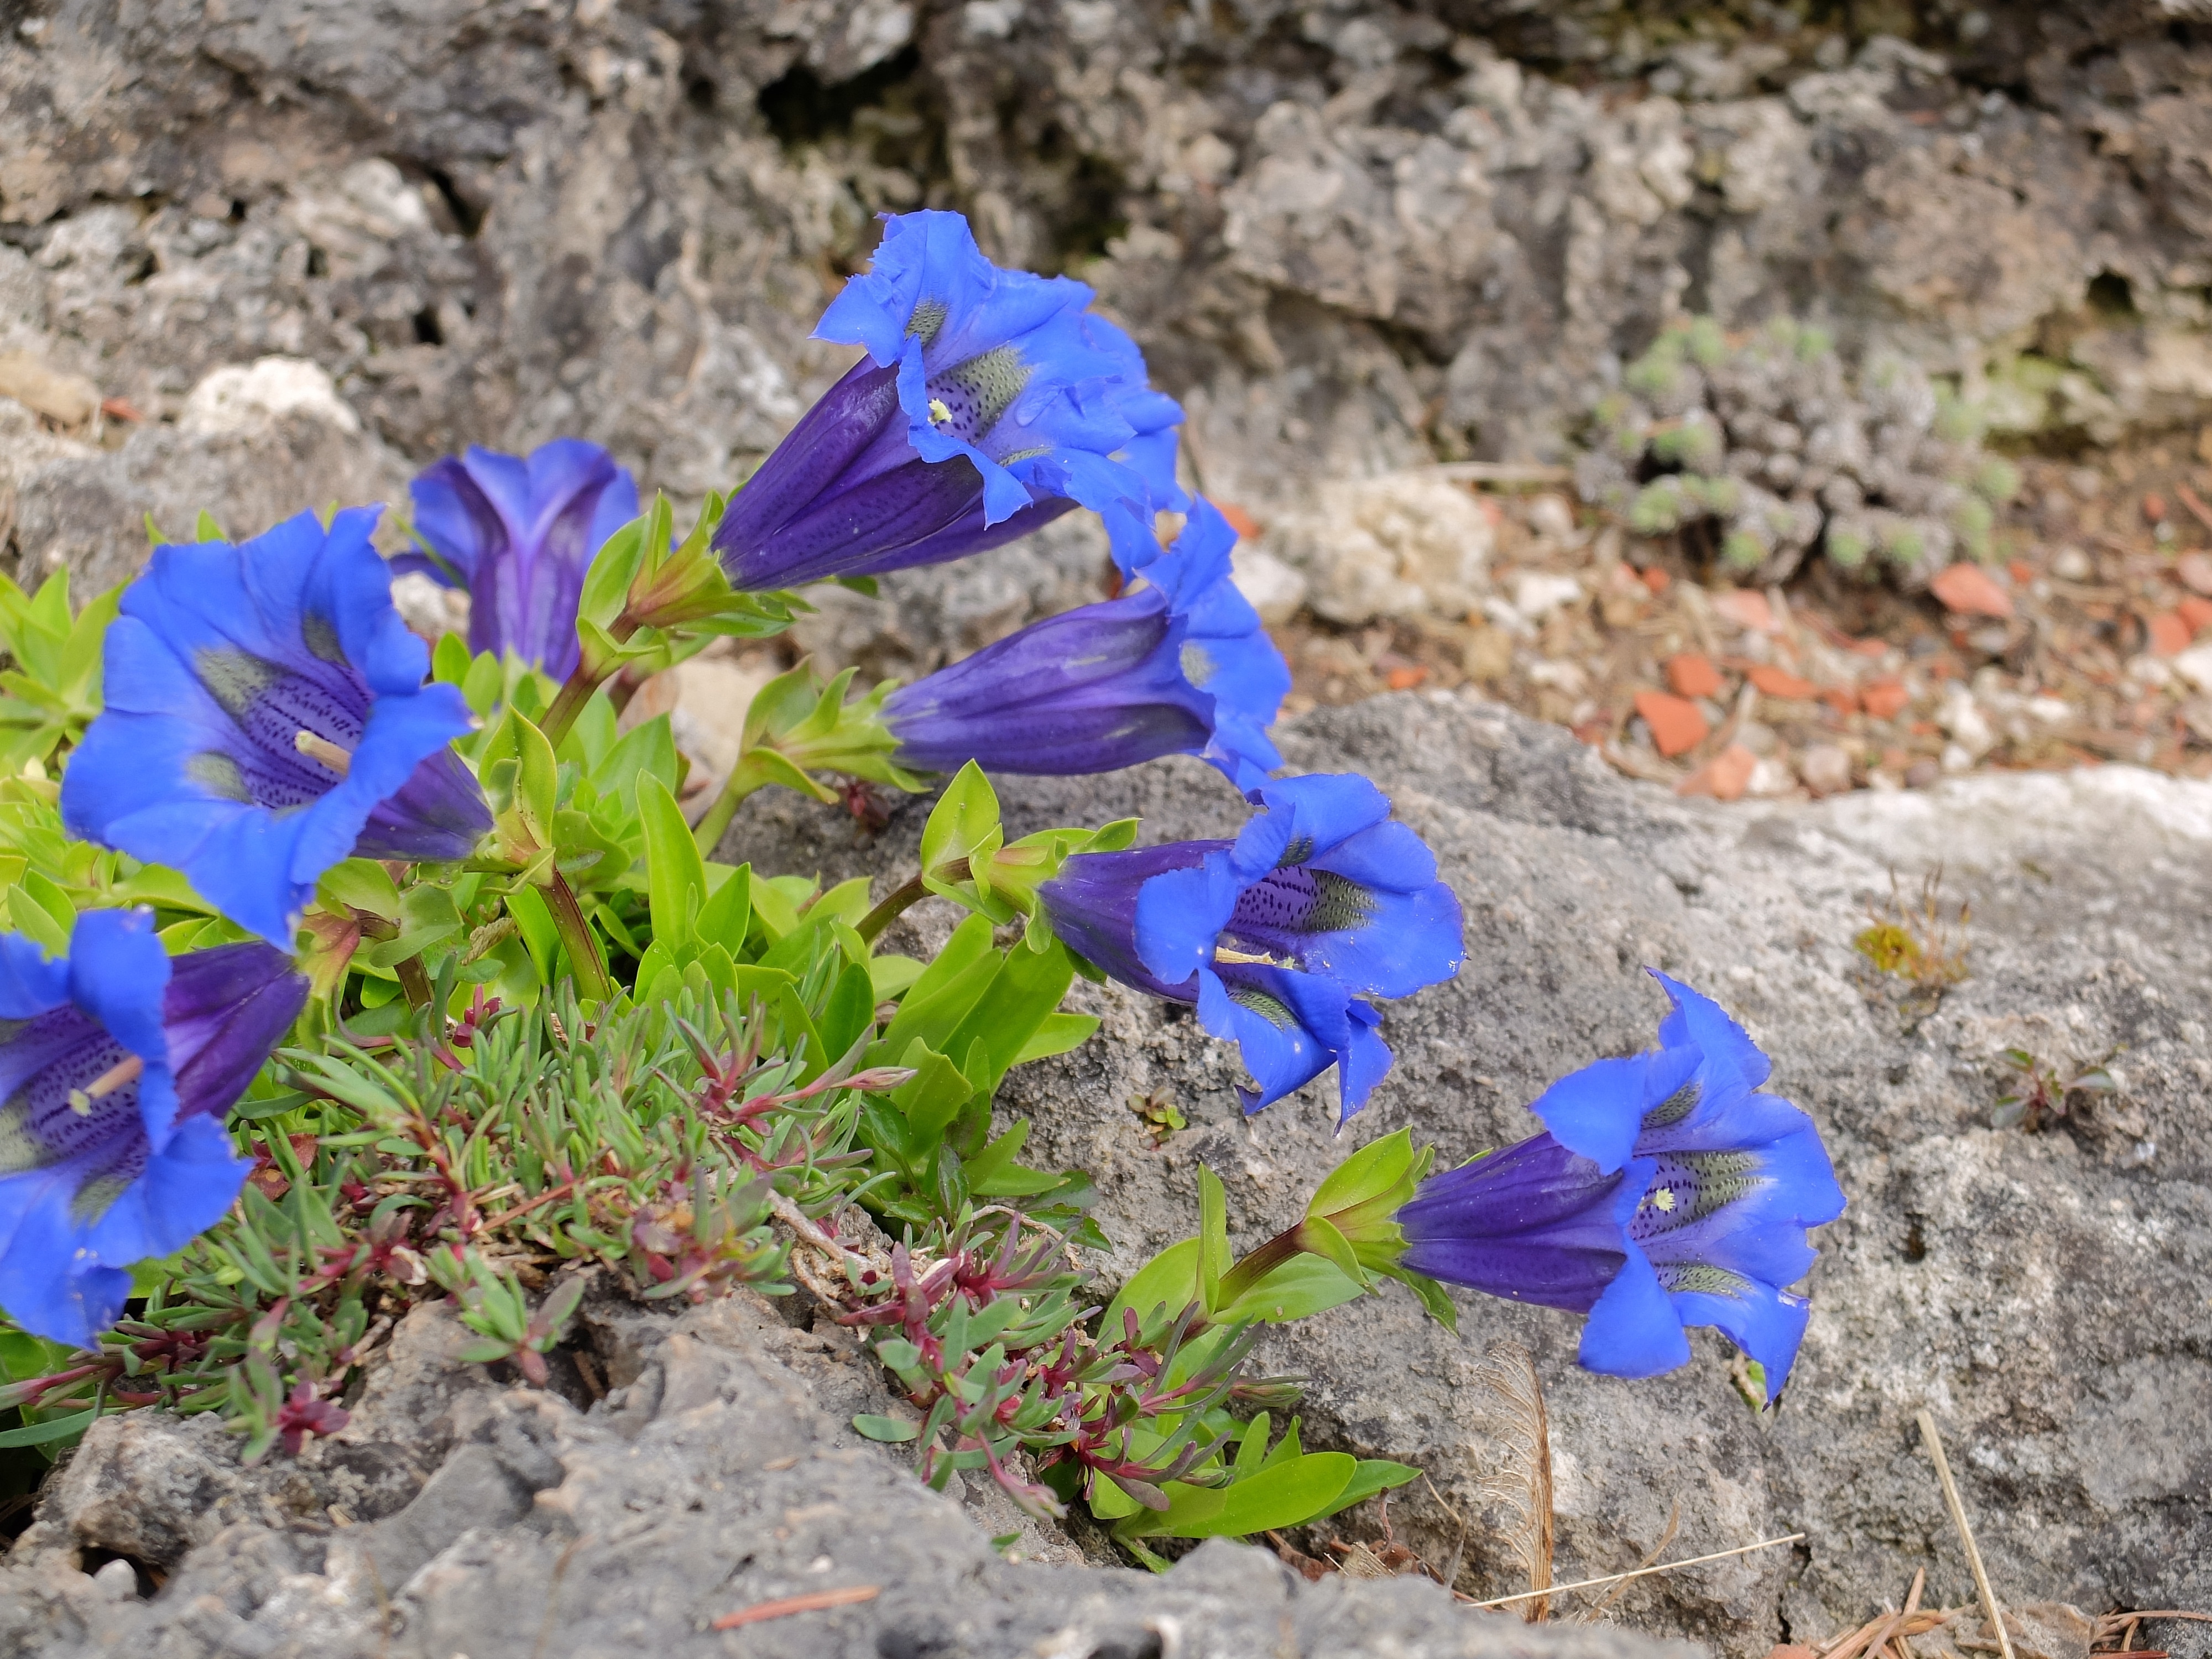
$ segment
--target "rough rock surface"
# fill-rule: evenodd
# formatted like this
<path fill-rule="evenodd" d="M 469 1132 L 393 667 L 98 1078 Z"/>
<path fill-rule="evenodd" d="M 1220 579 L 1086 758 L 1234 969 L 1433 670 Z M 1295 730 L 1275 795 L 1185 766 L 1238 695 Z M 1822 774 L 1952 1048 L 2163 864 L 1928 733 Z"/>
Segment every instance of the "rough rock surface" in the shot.
<path fill-rule="evenodd" d="M 46 1497 L 38 1522 L 0 1562 L 0 1650 L 43 1659 L 118 1653 L 248 1659 L 545 1659 L 625 1653 L 991 1659 L 1049 1654 L 1079 1659 L 1269 1653 L 1363 1659 L 1692 1659 L 1693 1649 L 1613 1630 L 1529 1632 L 1512 1620 L 1470 1618 L 1422 1580 L 1306 1584 L 1264 1551 L 1211 1544 L 1165 1576 L 1087 1568 L 1026 1528 L 1030 1561 L 1002 1559 L 989 1534 L 1024 1530 L 1001 1500 L 962 1505 L 927 1490 L 843 1425 L 855 1410 L 888 1405 L 878 1372 L 843 1330 L 803 1331 L 749 1293 L 676 1316 L 601 1296 L 586 1302 L 582 1322 L 605 1395 L 583 1411 L 557 1394 L 504 1389 L 452 1358 L 467 1334 L 437 1304 L 410 1316 L 346 1430 L 289 1460 L 240 1469 L 234 1441 L 211 1419 L 135 1415 L 97 1425 Z M 764 1601 L 869 1585 L 874 1597 L 717 1633 L 714 1620 Z"/>
<path fill-rule="evenodd" d="M 1394 1290 L 1276 1335 L 1261 1353 L 1273 1368 L 1311 1376 L 1308 1419 L 1330 1444 L 1419 1463 L 1462 1515 L 1480 1514 L 1487 1399 L 1472 1375 L 1490 1340 L 1510 1335 L 1534 1350 L 1551 1404 L 1562 1581 L 1637 1565 L 1680 1504 L 1678 1555 L 1803 1530 L 1805 1543 L 1635 1585 L 1614 1616 L 1747 1656 L 1848 1631 L 1926 1565 L 1930 1601 L 1965 1606 L 1973 1590 L 1912 1418 L 1935 1413 L 2002 1595 L 2089 1608 L 2212 1606 L 2212 1141 L 2201 1104 L 2212 1078 L 2212 787 L 2124 769 L 1978 777 L 1910 794 L 1863 793 L 1805 806 L 1717 808 L 1620 780 L 1565 735 L 1491 706 L 1436 694 L 1384 697 L 1292 722 L 1283 747 L 1294 767 L 1366 771 L 1435 848 L 1468 915 L 1468 964 L 1456 982 L 1393 1007 L 1385 1028 L 1397 1069 L 1340 1139 L 1326 1082 L 1248 1121 L 1234 1107 L 1234 1057 L 1180 1011 L 1109 988 L 1085 993 L 1105 1028 L 1079 1051 L 1012 1073 L 1000 1106 L 1035 1120 L 1032 1155 L 1096 1175 L 1116 1276 L 1196 1227 L 1195 1166 L 1205 1163 L 1228 1183 L 1233 1243 L 1248 1249 L 1291 1220 L 1316 1180 L 1357 1142 L 1407 1123 L 1453 1160 L 1534 1131 L 1523 1105 L 1565 1070 L 1647 1045 L 1664 1002 L 1642 970 L 1657 965 L 1720 998 L 1776 1060 L 1772 1085 L 1814 1114 L 1852 1207 L 1823 1234 L 1804 1354 L 1778 1411 L 1754 1417 L 1730 1385 L 1727 1344 L 1699 1332 L 1692 1366 L 1668 1378 L 1627 1384 L 1575 1370 L 1576 1321 L 1470 1295 L 1455 1338 Z M 1009 835 L 1140 812 L 1147 840 L 1231 833 L 1243 814 L 1230 787 L 1197 763 L 1172 762 L 1097 781 L 1002 781 Z M 1869 978 L 1850 941 L 1898 875 L 1908 890 L 1941 865 L 1946 904 L 1972 901 L 1968 978 L 1926 1012 Z M 842 878 L 886 861 L 832 811 L 763 795 L 738 816 L 723 854 Z M 2111 1059 L 2122 1090 L 2037 1134 L 1989 1127 L 2014 1046 L 2062 1067 Z M 1416 1487 L 1392 1503 L 1399 1534 L 1440 1563 L 1459 1531 Z M 1461 1588 L 1492 1595 L 1521 1587 L 1500 1540 L 1475 1530 Z M 1157 1150 L 1127 1102 L 1164 1088 L 1193 1123 Z M 914 803 L 886 835 L 909 850 L 926 809 Z M 2195 1627 L 2160 1626 L 2160 1646 L 2204 1652 Z"/>
<path fill-rule="evenodd" d="M 1188 403 L 1194 474 L 1270 519 L 1313 506 L 1320 486 L 1455 454 L 1556 459 L 1590 400 L 1670 316 L 1708 313 L 1734 329 L 1784 310 L 1823 321 L 1852 354 L 1887 347 L 1997 391 L 2014 423 L 2110 432 L 2197 415 L 2212 388 L 2205 293 L 2212 287 L 2212 48 L 2198 7 L 2167 1 L 1840 8 L 1768 4 L 1461 0 L 1407 9 L 1358 0 L 1254 0 L 1208 10 L 1114 0 L 510 0 L 240 9 L 202 0 L 15 0 L 0 19 L 0 346 L 121 402 L 65 454 L 43 441 L 0 442 L 0 522 L 31 575 L 72 557 L 105 580 L 137 555 L 137 524 L 210 507 L 235 532 L 336 496 L 386 492 L 430 458 L 472 441 L 514 448 L 568 432 L 596 439 L 685 502 L 743 476 L 844 359 L 803 336 L 828 290 L 866 255 L 878 210 L 959 206 L 1001 258 L 1084 274 L 1146 343 L 1164 383 Z M 303 406 L 258 469 L 188 416 L 205 377 L 276 356 L 319 366 L 335 382 L 322 427 L 360 421 L 362 441 L 334 446 Z"/>

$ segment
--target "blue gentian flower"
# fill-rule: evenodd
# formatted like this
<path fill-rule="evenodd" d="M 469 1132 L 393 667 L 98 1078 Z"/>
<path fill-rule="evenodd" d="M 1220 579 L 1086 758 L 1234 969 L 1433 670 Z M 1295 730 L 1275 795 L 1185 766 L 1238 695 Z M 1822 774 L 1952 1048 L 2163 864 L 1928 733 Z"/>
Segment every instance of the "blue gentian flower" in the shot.
<path fill-rule="evenodd" d="M 1174 480 L 1174 428 L 1182 417 L 1176 404 L 1148 386 L 1141 352 L 1121 329 L 1087 311 L 1092 291 L 1074 280 L 999 270 L 980 253 L 965 219 L 955 212 L 928 211 L 890 216 L 869 270 L 851 279 L 826 310 L 814 337 L 865 347 L 868 356 L 812 407 L 730 503 L 714 544 L 734 586 L 755 591 L 944 562 L 1010 541 L 1079 504 L 1101 513 L 1125 571 L 1158 556 L 1152 516 L 1188 504 Z"/>
<path fill-rule="evenodd" d="M 1770 1400 L 1779 1393 L 1803 1337 L 1808 1304 L 1784 1288 L 1803 1277 L 1816 1257 L 1805 1230 L 1837 1218 L 1845 1203 L 1811 1119 L 1794 1104 L 1759 1089 L 1771 1070 L 1768 1060 L 1717 1004 L 1661 973 L 1674 1009 L 1660 1025 L 1660 1048 L 1632 1058 L 1601 1060 L 1556 1083 L 1532 1106 L 1547 1132 L 1504 1152 L 1431 1178 L 1398 1217 L 1410 1243 L 1403 1264 L 1413 1270 L 1498 1294 L 1588 1313 L 1578 1358 L 1587 1368 L 1608 1374 L 1643 1377 L 1677 1368 L 1691 1357 L 1685 1327 L 1716 1326 L 1765 1370 Z"/>
<path fill-rule="evenodd" d="M 1415 1273 L 1510 1299 L 1588 1313 L 1619 1274 L 1630 1248 L 1626 1230 L 1649 1185 L 1653 1167 L 1649 1160 L 1632 1160 L 1609 1172 L 1541 1133 L 1515 1146 L 1427 1178 L 1395 1217 L 1406 1238 L 1399 1265 Z"/>
<path fill-rule="evenodd" d="M 125 591 L 104 644 L 105 712 L 94 721 L 64 774 L 60 805 L 70 834 L 183 870 L 200 893 L 230 919 L 278 945 L 289 945 L 298 915 L 324 871 L 350 854 L 419 861 L 465 858 L 491 822 L 480 787 L 447 745 L 470 726 L 469 711 L 457 687 L 424 684 L 428 648 L 402 623 L 389 599 L 389 570 L 370 544 L 375 508 L 340 511 L 327 529 L 304 514 L 240 546 L 217 542 L 157 548 L 145 573 Z"/>
<path fill-rule="evenodd" d="M 1146 567 L 1123 596 L 1049 617 L 889 696 L 884 719 L 900 744 L 894 758 L 909 770 L 952 771 L 972 758 L 990 771 L 1062 776 L 1105 772 L 1176 752 L 1203 756 L 1243 788 L 1258 787 L 1281 760 L 1266 732 L 1291 683 L 1289 670 L 1250 605 L 1229 580 L 1235 532 L 1212 505 L 1200 500 L 1171 550 Z"/>
<path fill-rule="evenodd" d="M 578 663 L 577 609 L 586 568 L 609 537 L 639 514 L 638 493 L 631 476 L 601 447 L 580 440 L 561 438 L 521 458 L 471 447 L 464 456 L 439 460 L 413 479 L 414 527 L 431 552 L 407 551 L 391 561 L 395 570 L 422 572 L 447 586 L 465 586 L 471 599 L 469 642 L 472 652 L 513 653 L 558 680 L 566 678 Z"/>
<path fill-rule="evenodd" d="M 1234 842 L 1199 841 L 1122 853 L 1074 854 L 1038 891 L 1048 923 L 1070 948 L 1108 975 L 1158 996 L 1197 1005 L 1201 1022 L 1214 1036 L 1236 1042 L 1258 1088 L 1238 1091 L 1247 1112 L 1257 1111 L 1337 1065 L 1340 1122 L 1358 1111 L 1392 1061 L 1368 996 L 1400 997 L 1455 975 L 1463 957 L 1460 908 L 1418 836 L 1388 819 L 1389 802 L 1370 781 L 1355 776 L 1321 775 L 1280 781 L 1252 792 L 1262 809 Z"/>
<path fill-rule="evenodd" d="M 85 1346 L 118 1317 L 130 1287 L 129 1264 L 175 1252 L 228 1209 L 250 1165 L 234 1154 L 223 1118 L 303 1007 L 308 984 L 281 951 L 253 943 L 167 957 L 148 912 L 106 910 L 79 915 L 67 959 L 53 960 L 22 935 L 0 934 L 0 1305 L 26 1330 L 56 1341 Z"/>

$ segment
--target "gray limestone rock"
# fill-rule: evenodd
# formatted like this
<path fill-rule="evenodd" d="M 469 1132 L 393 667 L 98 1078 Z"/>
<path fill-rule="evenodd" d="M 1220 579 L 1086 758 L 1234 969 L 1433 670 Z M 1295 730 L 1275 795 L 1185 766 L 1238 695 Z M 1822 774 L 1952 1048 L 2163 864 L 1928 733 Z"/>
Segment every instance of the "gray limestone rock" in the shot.
<path fill-rule="evenodd" d="M 1537 8 L 1474 0 L 1424 9 L 1267 1 L 1197 14 L 1117 0 L 682 3 L 616 0 L 313 6 L 298 18 L 189 1 L 160 10 L 39 0 L 10 10 L 0 64 L 0 346 L 126 402 L 148 422 L 118 453 L 0 466 L 16 560 L 34 575 L 68 560 L 106 577 L 129 565 L 138 516 L 207 507 L 241 527 L 339 495 L 392 494 L 410 468 L 471 441 L 516 449 L 566 432 L 598 440 L 685 507 L 744 477 L 851 354 L 805 338 L 826 294 L 868 253 L 877 211 L 957 205 L 997 257 L 1090 280 L 1188 407 L 1193 481 L 1282 526 L 1286 557 L 1323 485 L 1458 455 L 1563 459 L 1586 409 L 1666 321 L 1696 312 L 1741 330 L 1780 313 L 1823 322 L 1851 359 L 1895 349 L 1933 373 L 1991 375 L 2006 421 L 2101 433 L 2198 417 L 2212 392 L 2203 296 L 2212 276 L 2212 193 L 2203 186 L 2212 60 L 2183 7 L 1917 6 L 1915 40 L 1851 39 L 1785 9 L 1640 9 L 1601 0 Z M 273 471 L 172 430 L 206 376 L 276 355 L 319 364 L 376 441 L 349 467 L 309 429 L 287 434 Z"/>
<path fill-rule="evenodd" d="M 1925 1407 L 1939 1422 L 2002 1595 L 2088 1607 L 2203 1606 L 2212 1592 L 2212 1359 L 2203 1297 L 2212 1264 L 2212 1143 L 2200 1104 L 2211 1079 L 2212 788 L 2124 769 L 1975 778 L 1911 794 L 1859 793 L 1808 806 L 1714 807 L 1621 781 L 1560 732 L 1440 693 L 1382 698 L 1290 722 L 1283 748 L 1295 767 L 1366 771 L 1434 848 L 1467 912 L 1468 964 L 1458 979 L 1389 1011 L 1396 1070 L 1341 1136 L 1328 1080 L 1249 1121 L 1236 1111 L 1234 1057 L 1182 1011 L 1110 987 L 1079 991 L 1105 1025 L 1084 1048 L 1012 1074 L 1000 1109 L 1034 1120 L 1029 1156 L 1095 1175 L 1115 1279 L 1194 1228 L 1200 1163 L 1228 1184 L 1233 1243 L 1247 1249 L 1291 1221 L 1320 1176 L 1361 1141 L 1407 1123 L 1453 1161 L 1534 1131 L 1524 1104 L 1568 1069 L 1647 1045 L 1664 1002 L 1642 970 L 1660 966 L 1728 1005 L 1776 1060 L 1773 1084 L 1820 1122 L 1852 1207 L 1823 1234 L 1804 1353 L 1778 1411 L 1754 1416 L 1731 1384 L 1728 1345 L 1701 1332 L 1687 1370 L 1633 1384 L 1577 1371 L 1571 1318 L 1468 1296 L 1454 1337 L 1395 1290 L 1270 1336 L 1261 1359 L 1310 1378 L 1308 1439 L 1417 1463 L 1460 1515 L 1480 1515 L 1487 1398 L 1474 1373 L 1491 1340 L 1509 1336 L 1534 1350 L 1551 1403 L 1561 1581 L 1634 1567 L 1680 1512 L 1674 1553 L 1697 1554 L 1802 1530 L 1803 1543 L 1632 1586 L 1612 1616 L 1747 1656 L 1848 1631 L 1926 1565 L 1930 1604 L 1966 1605 L 1973 1590 L 1912 1418 Z M 1141 813 L 1148 841 L 1233 833 L 1242 803 L 1210 769 L 1178 761 L 1095 781 L 1000 781 L 1009 834 Z M 1850 943 L 1897 874 L 1909 887 L 1941 866 L 1946 903 L 1972 902 L 1967 978 L 1929 1012 L 1878 984 Z M 910 804 L 872 846 L 831 812 L 784 797 L 757 797 L 739 816 L 723 854 L 836 878 L 908 859 L 927 804 Z M 2123 1089 L 2038 1134 L 1989 1127 L 2015 1046 L 2057 1066 L 2112 1059 Z M 1417 1486 L 1393 1500 L 1397 1534 L 1438 1564 L 1452 1556 L 1460 1528 Z M 1467 1541 L 1461 1588 L 1487 1595 L 1520 1588 L 1503 1540 L 1478 1528 Z M 1193 1122 L 1157 1149 L 1128 1102 L 1164 1089 Z M 2194 1626 L 2166 1626 L 2160 1644 L 2201 1653 Z M 927 939 L 950 919 L 926 906 L 908 924 Z"/>
<path fill-rule="evenodd" d="M 144 1413 L 100 1425 L 0 1568 L 0 1637 L 10 1654 L 64 1659 L 125 1651 L 258 1659 L 556 1659 L 617 1653 L 1004 1656 L 1278 1653 L 1352 1659 L 1691 1659 L 1696 1650 L 1616 1630 L 1528 1632 L 1516 1621 L 1465 1614 L 1425 1581 L 1307 1584 L 1267 1553 L 1228 1542 L 1210 1543 L 1164 1577 L 1092 1566 L 1030 1528 L 1011 1559 L 992 1547 L 1003 1515 L 933 1493 L 844 1425 L 852 1409 L 888 1404 L 880 1374 L 846 1331 L 799 1329 L 750 1292 L 684 1312 L 647 1309 L 600 1292 L 586 1301 L 582 1323 L 606 1391 L 581 1408 L 560 1395 L 490 1386 L 479 1370 L 436 1359 L 450 1322 L 436 1306 L 416 1310 L 348 1427 L 292 1463 L 244 1471 L 218 1424 Z M 322 1499 L 341 1461 L 378 1446 L 435 1462 L 404 1508 L 366 1525 Z M 719 1634 L 715 1620 L 785 1597 L 850 1589 L 867 1595 Z M 279 1478 L 303 1496 L 292 1509 L 231 1510 L 224 1497 Z"/>

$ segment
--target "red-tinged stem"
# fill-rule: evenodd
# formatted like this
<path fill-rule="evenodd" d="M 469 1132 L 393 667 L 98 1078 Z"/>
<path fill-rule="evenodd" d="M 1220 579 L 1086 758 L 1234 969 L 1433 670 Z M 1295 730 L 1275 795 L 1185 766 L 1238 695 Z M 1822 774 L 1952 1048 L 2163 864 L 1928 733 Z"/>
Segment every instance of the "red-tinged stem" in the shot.
<path fill-rule="evenodd" d="M 864 941 L 873 941 L 900 914 L 928 895 L 920 873 L 880 901 L 856 926 L 855 930 Z M 954 884 L 969 878 L 972 872 L 969 860 L 962 859 L 945 866 L 939 878 Z"/>
<path fill-rule="evenodd" d="M 550 744 L 557 748 L 586 704 L 608 675 L 593 673 L 580 661 L 559 690 L 539 726 Z M 606 631 L 617 643 L 625 642 L 637 632 L 640 625 L 625 610 Z"/>
<path fill-rule="evenodd" d="M 548 885 L 541 890 L 557 932 L 567 949 L 581 998 L 587 1002 L 605 1003 L 612 1000 L 614 988 L 597 939 L 573 890 L 556 870 Z"/>

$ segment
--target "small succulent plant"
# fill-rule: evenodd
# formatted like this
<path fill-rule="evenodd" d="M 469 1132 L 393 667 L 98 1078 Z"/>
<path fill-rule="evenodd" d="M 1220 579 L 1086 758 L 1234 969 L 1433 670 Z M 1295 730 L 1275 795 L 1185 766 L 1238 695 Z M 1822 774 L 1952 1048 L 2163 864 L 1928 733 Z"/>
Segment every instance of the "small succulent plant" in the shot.
<path fill-rule="evenodd" d="M 1593 410 L 1590 447 L 1577 461 L 1576 485 L 1585 500 L 1616 513 L 1637 532 L 1656 536 L 1692 530 L 1735 575 L 1761 580 L 1782 580 L 1816 550 L 1840 570 L 1872 579 L 1885 572 L 1916 588 L 1957 558 L 1988 556 L 1996 511 L 2018 490 L 2019 475 L 2010 462 L 1982 448 L 1978 412 L 1908 359 L 1888 351 L 1870 357 L 1853 380 L 1826 331 L 1780 316 L 1747 334 L 1730 336 L 1708 316 L 1667 328 Z"/>

